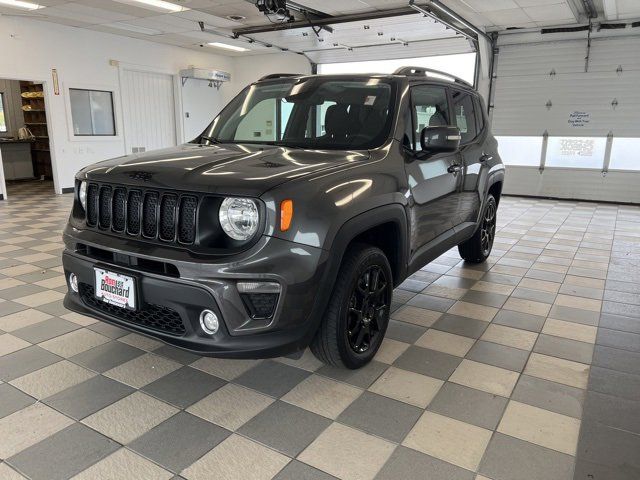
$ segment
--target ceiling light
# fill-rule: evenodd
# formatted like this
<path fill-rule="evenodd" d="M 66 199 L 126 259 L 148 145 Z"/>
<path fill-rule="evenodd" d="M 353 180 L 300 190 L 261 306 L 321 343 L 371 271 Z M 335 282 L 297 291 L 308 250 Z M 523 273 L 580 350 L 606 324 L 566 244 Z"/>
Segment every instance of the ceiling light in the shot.
<path fill-rule="evenodd" d="M 207 44 L 213 47 L 225 49 L 240 52 L 244 52 L 249 50 L 249 49 L 242 47 L 234 45 L 227 44 L 219 42 L 211 42 Z"/>
<path fill-rule="evenodd" d="M 163 0 L 131 0 L 137 3 L 140 3 L 172 12 L 179 12 L 184 11 L 189 9 Z"/>
<path fill-rule="evenodd" d="M 18 0 L 0 0 L 0 5 L 6 5 L 10 7 L 20 8 L 30 10 L 34 10 L 44 8 L 44 6 L 29 2 Z"/>

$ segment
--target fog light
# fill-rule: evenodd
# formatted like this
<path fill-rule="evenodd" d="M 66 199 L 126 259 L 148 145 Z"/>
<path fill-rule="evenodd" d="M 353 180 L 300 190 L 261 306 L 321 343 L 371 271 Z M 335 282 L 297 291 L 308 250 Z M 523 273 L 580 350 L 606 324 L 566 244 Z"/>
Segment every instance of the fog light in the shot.
<path fill-rule="evenodd" d="M 70 273 L 69 278 L 69 283 L 72 291 L 76 293 L 78 293 L 79 290 L 78 285 L 78 280 L 76 274 L 72 273 Z"/>
<path fill-rule="evenodd" d="M 217 315 L 213 312 L 209 310 L 203 310 L 200 315 L 200 323 L 202 330 L 206 333 L 210 335 L 216 334 L 219 328 L 219 321 Z"/>

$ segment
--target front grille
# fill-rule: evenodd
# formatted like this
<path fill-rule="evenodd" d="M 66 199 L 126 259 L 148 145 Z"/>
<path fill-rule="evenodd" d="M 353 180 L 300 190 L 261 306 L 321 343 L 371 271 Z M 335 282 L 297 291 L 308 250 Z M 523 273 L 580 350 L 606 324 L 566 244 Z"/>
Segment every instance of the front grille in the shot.
<path fill-rule="evenodd" d="M 111 231 L 119 234 L 137 237 L 141 236 L 147 239 L 184 244 L 194 244 L 196 240 L 196 222 L 199 199 L 196 195 L 176 193 L 90 183 L 88 187 L 86 221 L 88 227 Z"/>
<path fill-rule="evenodd" d="M 148 328 L 177 335 L 184 335 L 186 331 L 180 315 L 176 311 L 164 306 L 149 304 L 144 304 L 137 310 L 131 310 L 106 303 L 98 299 L 94 295 L 94 287 L 80 282 L 79 287 L 79 292 L 84 305 L 131 324 L 144 326 Z"/>

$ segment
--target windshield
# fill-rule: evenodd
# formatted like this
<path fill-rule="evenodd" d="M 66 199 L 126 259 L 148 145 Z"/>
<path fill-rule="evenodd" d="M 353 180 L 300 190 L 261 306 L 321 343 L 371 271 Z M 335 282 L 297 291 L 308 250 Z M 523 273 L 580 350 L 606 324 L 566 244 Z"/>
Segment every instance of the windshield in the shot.
<path fill-rule="evenodd" d="M 330 79 L 319 77 L 311 77 L 300 79 L 288 79 L 252 85 L 231 101 L 200 137 L 202 143 L 248 143 L 280 145 L 296 148 L 331 149 L 368 149 L 380 146 L 389 137 L 395 102 L 395 85 L 383 79 Z"/>

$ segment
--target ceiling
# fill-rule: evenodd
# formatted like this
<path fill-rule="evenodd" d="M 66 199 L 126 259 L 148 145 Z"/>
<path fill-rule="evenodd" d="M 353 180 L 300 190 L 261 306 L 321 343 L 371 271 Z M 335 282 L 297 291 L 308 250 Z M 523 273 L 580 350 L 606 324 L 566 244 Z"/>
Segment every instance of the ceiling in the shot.
<path fill-rule="evenodd" d="M 23 16 L 60 24 L 131 37 L 198 50 L 205 49 L 225 55 L 238 56 L 264 53 L 274 50 L 258 43 L 251 44 L 201 31 L 197 22 L 204 22 L 208 29 L 228 36 L 236 28 L 269 24 L 269 20 L 249 0 L 169 0 L 183 9 L 173 13 L 132 0 L 27 0 L 45 7 L 36 10 L 28 11 L 0 5 L 0 15 Z M 419 14 L 363 22 L 347 23 L 333 25 L 333 33 L 323 30 L 316 34 L 311 28 L 298 29 L 256 34 L 251 37 L 264 42 L 298 51 L 343 50 L 379 45 L 401 50 L 415 42 L 454 40 L 456 33 Z M 533 28 L 575 24 L 585 19 L 580 0 L 442 0 L 446 5 L 478 26 L 491 30 L 501 30 L 509 28 Z M 296 0 L 299 5 L 331 15 L 362 13 L 408 6 L 410 0 Z M 621 20 L 640 17 L 640 0 L 594 0 L 603 20 Z M 208 46 L 208 42 L 221 42 L 249 48 L 248 52 L 235 52 Z M 417 0 L 417 4 L 425 5 L 429 0 Z M 241 19 L 229 19 L 238 15 Z"/>

